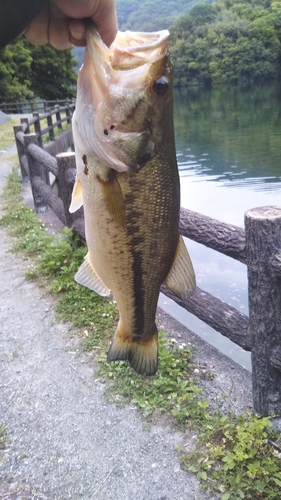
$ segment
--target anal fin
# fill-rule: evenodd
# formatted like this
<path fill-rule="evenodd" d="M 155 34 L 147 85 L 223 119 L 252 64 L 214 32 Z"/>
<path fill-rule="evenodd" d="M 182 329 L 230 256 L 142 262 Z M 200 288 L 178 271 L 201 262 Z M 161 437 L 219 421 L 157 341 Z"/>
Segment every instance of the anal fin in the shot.
<path fill-rule="evenodd" d="M 107 210 L 112 218 L 116 223 L 120 227 L 125 230 L 126 224 L 126 211 L 125 202 L 121 188 L 117 178 L 116 172 L 111 169 L 108 176 L 108 180 L 102 180 L 99 176 L 98 179 L 99 183 L 100 183 Z"/>
<path fill-rule="evenodd" d="M 195 275 L 192 263 L 189 254 L 187 250 L 182 236 L 180 235 L 177 248 L 175 258 L 169 273 L 164 283 L 180 298 L 183 299 L 188 298 L 192 293 L 196 285 Z"/>
<path fill-rule="evenodd" d="M 80 284 L 94 291 L 102 296 L 108 296 L 110 293 L 110 291 L 97 274 L 91 262 L 88 253 L 78 271 L 75 275 L 75 281 Z"/>
<path fill-rule="evenodd" d="M 82 188 L 81 182 L 77 176 L 76 177 L 76 178 L 72 193 L 72 198 L 71 203 L 69 208 L 69 212 L 72 213 L 76 211 L 83 205 L 83 201 Z"/>
<path fill-rule="evenodd" d="M 152 376 L 156 373 L 158 365 L 158 333 L 156 325 L 154 325 L 154 333 L 149 337 L 144 337 L 138 336 L 138 338 L 125 334 L 121 322 L 119 322 L 117 329 L 107 356 L 107 361 L 128 361 L 133 369 L 140 375 Z"/>

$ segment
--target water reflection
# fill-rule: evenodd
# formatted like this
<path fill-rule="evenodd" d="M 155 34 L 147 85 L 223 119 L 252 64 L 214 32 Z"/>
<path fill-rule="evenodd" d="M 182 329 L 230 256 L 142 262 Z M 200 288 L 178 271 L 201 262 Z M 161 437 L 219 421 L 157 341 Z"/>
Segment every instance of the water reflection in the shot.
<path fill-rule="evenodd" d="M 276 83 L 268 86 L 243 89 L 235 87 L 218 86 L 211 90 L 196 88 L 183 91 L 175 91 L 174 99 L 175 105 L 175 124 L 177 148 L 179 156 L 180 170 L 185 174 L 186 169 L 195 168 L 194 173 L 214 176 L 213 179 L 227 180 L 230 185 L 239 175 L 241 179 L 259 179 L 260 184 L 265 183 L 265 176 L 272 183 L 280 182 L 281 177 L 280 154 L 281 98 L 281 85 Z"/>
<path fill-rule="evenodd" d="M 243 89 L 220 86 L 211 90 L 201 89 L 190 89 L 175 93 L 175 131 L 178 162 L 181 179 L 181 205 L 223 221 L 244 227 L 244 213 L 253 207 L 269 205 L 280 205 L 281 175 L 280 155 L 281 123 L 281 83 L 259 87 Z M 246 266 L 234 260 L 188 240 L 187 244 L 196 272 L 198 285 L 222 300 L 235 307 L 242 313 L 248 313 Z M 250 369 L 250 355 L 197 319 L 164 297 L 160 297 L 160 305 L 202 337 L 244 366 Z"/>
<path fill-rule="evenodd" d="M 244 187 L 256 190 L 270 190 L 281 189 L 281 175 L 275 176 L 266 176 L 267 170 L 266 168 L 265 171 L 264 176 L 260 177 L 259 176 L 253 177 L 254 172 L 246 169 L 240 170 L 237 165 L 231 165 L 228 170 L 224 171 L 218 175 L 214 175 L 215 170 L 212 166 L 216 159 L 210 158 L 208 153 L 202 153 L 206 158 L 196 158 L 195 155 L 191 154 L 178 153 L 177 156 L 179 169 L 181 177 L 197 176 L 197 181 L 216 182 L 220 182 L 226 187 L 233 187 L 237 186 L 242 188 Z"/>

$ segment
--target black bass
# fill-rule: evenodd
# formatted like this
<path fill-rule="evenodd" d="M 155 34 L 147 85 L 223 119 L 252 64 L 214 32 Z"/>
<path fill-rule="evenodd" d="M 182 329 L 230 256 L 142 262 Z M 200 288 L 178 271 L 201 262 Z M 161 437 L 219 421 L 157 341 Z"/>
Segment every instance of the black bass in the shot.
<path fill-rule="evenodd" d="M 156 374 L 158 361 L 158 335 L 155 318 L 160 287 L 163 282 L 180 297 L 185 298 L 191 294 L 195 286 L 195 277 L 191 261 L 182 238 L 179 234 L 180 186 L 175 150 L 172 108 L 173 71 L 168 52 L 169 32 L 143 33 L 119 32 L 111 47 L 107 48 L 95 30 L 91 27 L 88 31 L 83 65 L 79 73 L 76 110 L 73 119 L 73 133 L 76 153 L 77 175 L 70 209 L 71 213 L 84 205 L 86 239 L 89 252 L 75 277 L 77 282 L 105 296 L 112 292 L 118 306 L 120 315 L 119 323 L 108 354 L 108 361 L 127 360 L 138 374 L 151 375 Z"/>

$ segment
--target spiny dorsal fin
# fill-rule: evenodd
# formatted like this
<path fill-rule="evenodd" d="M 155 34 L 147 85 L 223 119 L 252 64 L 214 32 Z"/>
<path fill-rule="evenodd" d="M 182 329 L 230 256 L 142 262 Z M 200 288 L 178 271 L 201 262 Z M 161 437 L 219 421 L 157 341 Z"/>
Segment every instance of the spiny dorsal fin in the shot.
<path fill-rule="evenodd" d="M 126 211 L 125 202 L 121 188 L 117 178 L 116 172 L 111 169 L 107 180 L 105 181 L 98 177 L 98 180 L 101 186 L 107 209 L 110 215 L 117 225 L 121 227 L 124 231 L 126 226 Z"/>
<path fill-rule="evenodd" d="M 91 262 L 88 254 L 87 254 L 84 261 L 80 267 L 74 278 L 76 282 L 94 291 L 102 296 L 107 296 L 110 294 L 110 290 L 106 286 L 97 274 Z"/>
<path fill-rule="evenodd" d="M 72 198 L 71 203 L 69 208 L 69 212 L 72 213 L 76 211 L 83 205 L 83 201 L 82 186 L 80 181 L 78 177 L 76 175 L 76 178 L 72 193 Z"/>
<path fill-rule="evenodd" d="M 187 250 L 182 236 L 180 236 L 176 252 L 175 258 L 169 273 L 164 283 L 181 299 L 185 299 L 191 295 L 196 285 L 195 275 L 192 263 L 189 254 Z"/>

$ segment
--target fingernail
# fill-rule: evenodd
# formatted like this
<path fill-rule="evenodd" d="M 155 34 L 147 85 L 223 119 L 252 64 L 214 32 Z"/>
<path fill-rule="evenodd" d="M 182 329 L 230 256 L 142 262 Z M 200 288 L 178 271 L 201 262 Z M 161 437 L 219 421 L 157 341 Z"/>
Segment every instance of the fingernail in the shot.
<path fill-rule="evenodd" d="M 71 20 L 69 23 L 69 30 L 73 38 L 74 38 L 79 41 L 85 38 L 86 31 L 85 26 L 83 22 L 79 20 Z"/>

